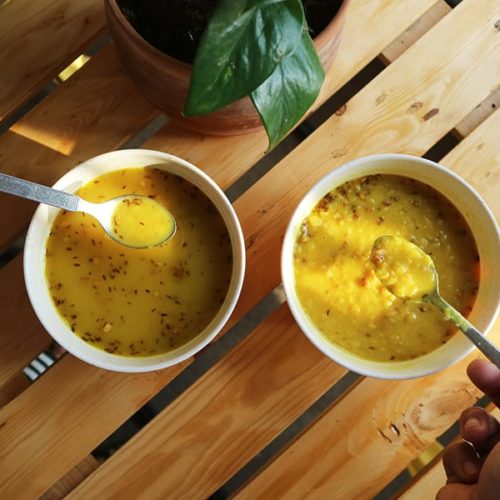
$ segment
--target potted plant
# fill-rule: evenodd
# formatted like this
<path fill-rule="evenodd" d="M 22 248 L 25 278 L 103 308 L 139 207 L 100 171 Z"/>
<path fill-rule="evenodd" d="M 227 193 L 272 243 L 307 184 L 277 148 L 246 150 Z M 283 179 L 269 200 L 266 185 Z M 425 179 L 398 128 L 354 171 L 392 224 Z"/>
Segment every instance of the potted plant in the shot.
<path fill-rule="evenodd" d="M 175 0 L 168 2 L 164 0 L 104 0 L 110 30 L 123 66 L 146 96 L 161 109 L 190 128 L 207 134 L 228 135 L 250 132 L 265 126 L 269 139 L 270 148 L 274 147 L 298 121 L 312 104 L 319 93 L 325 70 L 331 65 L 340 37 L 348 0 Z"/>

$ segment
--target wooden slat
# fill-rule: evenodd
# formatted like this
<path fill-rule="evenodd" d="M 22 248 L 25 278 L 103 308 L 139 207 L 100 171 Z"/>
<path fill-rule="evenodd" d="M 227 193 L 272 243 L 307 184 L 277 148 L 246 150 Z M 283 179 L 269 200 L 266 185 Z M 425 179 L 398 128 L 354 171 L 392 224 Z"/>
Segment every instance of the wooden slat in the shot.
<path fill-rule="evenodd" d="M 11 380 L 19 375 L 21 369 L 25 366 L 48 345 L 51 343 L 50 338 L 36 318 L 28 300 L 23 278 L 21 259 L 15 259 L 2 269 L 2 277 L 0 291 L 0 302 L 2 309 L 0 328 L 1 359 L 0 366 L 0 400 L 4 403 L 13 396 L 17 395 L 17 389 L 10 384 Z M 22 388 L 22 383 L 16 383 L 15 386 Z M 8 395 L 4 393 L 4 386 Z"/>
<path fill-rule="evenodd" d="M 103 4 L 102 0 L 81 0 L 77 1 L 63 0 L 16 0 L 0 5 L 0 66 L 2 76 L 0 80 L 0 121 L 24 102 L 81 53 L 87 45 L 101 33 L 105 24 Z"/>
<path fill-rule="evenodd" d="M 391 63 L 403 53 L 429 30 L 433 26 L 447 14 L 451 11 L 451 7 L 445 2 L 438 3 L 404 32 L 405 33 L 382 51 L 380 58 L 387 64 Z M 468 135 L 481 123 L 500 106 L 500 87 L 493 91 L 491 95 L 482 102 L 459 123 L 455 127 L 453 132 L 460 140 Z"/>
<path fill-rule="evenodd" d="M 465 375 L 466 362 L 462 362 L 436 376 L 417 379 L 407 382 L 389 382 L 368 378 L 360 383 L 351 393 L 325 415 L 258 476 L 241 491 L 237 498 L 326 498 L 334 491 L 339 498 L 372 498 L 379 491 L 413 458 L 420 453 L 447 427 L 458 418 L 462 409 L 473 404 L 479 393 L 470 388 Z M 322 457 L 314 461 L 314 465 L 303 457 Z M 363 481 L 358 480 L 361 470 Z"/>
<path fill-rule="evenodd" d="M 489 116 L 494 113 L 496 109 L 500 109 L 500 86 L 499 86 L 466 117 L 455 127 L 454 133 L 460 139 L 468 135 Z"/>
<path fill-rule="evenodd" d="M 51 184 L 70 168 L 92 156 L 117 148 L 137 132 L 158 114 L 151 104 L 140 94 L 123 72 L 112 47 L 107 47 L 97 55 L 72 77 L 0 137 L 0 171 L 45 184 Z M 0 194 L 0 250 L 9 244 L 25 230 L 35 207 L 34 203 L 11 196 Z M 16 213 L 16 217 L 12 219 L 12 213 Z"/>
<path fill-rule="evenodd" d="M 148 426 L 148 428 L 140 434 L 141 437 L 136 439 L 128 446 L 127 446 L 84 483 L 77 493 L 83 495 L 95 489 L 116 488 L 116 492 L 120 493 L 122 488 L 130 488 L 137 481 L 141 474 L 145 474 L 146 470 L 142 464 L 149 463 L 145 458 L 152 455 L 156 457 L 157 452 L 160 456 L 166 455 L 166 460 L 164 464 L 166 466 L 168 462 L 168 458 L 176 457 L 180 453 L 181 443 L 191 442 L 189 439 L 191 435 L 194 424 L 188 425 L 187 429 L 176 427 L 176 436 L 168 434 L 167 438 L 163 442 L 163 436 L 168 426 L 174 425 L 174 420 L 171 411 L 178 417 L 177 406 L 173 409 L 169 409 Z M 183 465 L 187 470 L 196 469 L 200 462 L 203 470 L 205 471 L 205 476 L 196 482 L 196 491 L 200 492 L 201 496 L 211 493 L 211 489 L 216 483 L 210 483 L 224 477 L 224 474 L 231 465 L 234 460 L 238 461 L 238 457 L 236 453 L 231 455 L 228 450 L 228 454 L 223 457 L 224 462 L 214 461 L 214 456 L 218 457 L 217 452 L 210 456 L 202 457 L 195 453 L 191 459 L 188 457 L 184 459 Z M 158 469 L 162 471 L 161 477 L 159 477 L 148 468 L 148 480 L 152 489 L 151 493 L 159 494 L 157 493 L 167 494 L 180 493 L 175 488 L 175 482 L 168 477 L 165 477 L 163 466 Z M 190 390 L 181 397 L 178 404 L 183 408 L 189 408 L 190 404 L 195 406 L 202 393 L 197 385 L 193 390 Z M 495 116 L 478 132 L 485 132 L 481 137 L 485 140 L 489 139 L 492 144 L 496 146 L 496 142 L 490 135 L 490 131 L 497 131 Z M 223 419 L 224 417 L 229 418 L 234 413 L 231 398 L 226 405 L 221 403 L 217 406 L 217 418 Z M 336 417 L 335 421 L 342 422 L 348 412 L 352 410 L 352 401 L 362 400 L 369 394 L 373 387 L 368 385 L 368 389 L 360 395 L 357 389 L 355 391 L 360 399 L 354 397 L 350 398 L 351 403 L 351 407 L 346 409 Z M 201 422 L 205 420 L 210 422 L 213 417 L 212 408 L 207 409 L 203 408 L 203 412 L 197 409 L 197 421 Z M 352 420 L 342 426 L 342 430 L 337 437 L 343 432 L 347 432 L 349 428 L 354 428 Z M 274 325 L 267 323 L 264 328 L 270 336 L 275 326 Z M 313 453 L 293 455 L 307 457 L 316 456 L 320 456 L 320 453 Z M 111 476 L 121 477 L 120 484 L 115 483 L 108 478 Z M 283 321 L 289 321 L 289 329 L 294 329 L 294 324 L 291 318 L 283 318 Z M 478 134 L 471 138 L 471 142 L 464 143 L 464 147 L 469 147 L 472 142 L 478 139 Z M 285 485 L 292 482 L 290 478 L 283 476 L 281 482 Z M 274 496 L 277 492 L 273 490 L 269 491 L 265 490 L 265 496 Z M 340 462 L 346 459 L 346 456 L 342 456 L 334 463 L 338 467 Z M 178 478 L 178 474 L 175 473 L 175 466 L 170 464 L 169 471 L 170 467 L 174 467 L 172 474 L 174 478 Z M 225 381 L 225 385 L 230 386 L 233 382 L 230 377 Z M 390 387 L 390 384 L 378 382 L 382 388 Z M 473 399 L 469 396 L 465 395 L 463 401 L 469 402 Z M 270 393 L 268 397 L 272 398 L 274 391 L 271 385 L 269 389 Z M 272 414 L 275 419 L 278 408 L 276 404 Z M 392 464 L 397 467 L 401 467 L 401 459 Z M 430 436 L 435 437 L 435 428 L 428 432 Z M 300 342 L 303 340 L 299 337 L 295 338 L 290 342 Z M 211 377 L 213 372 L 219 376 L 221 375 L 215 370 L 206 376 Z M 395 407 L 394 413 L 401 410 L 401 405 Z M 162 451 L 155 452 L 156 447 L 159 442 L 163 444 L 157 447 Z M 487 156 L 480 158 L 487 162 L 491 159 Z M 419 389 L 425 386 L 425 382 L 420 381 Z M 456 400 L 443 398 L 444 403 Z M 436 429 L 442 421 L 447 419 L 442 418 L 441 421 L 437 420 Z M 491 150 L 483 145 L 485 154 Z M 292 153 L 284 162 L 294 157 L 295 153 Z M 360 412 L 364 417 L 359 416 L 359 419 L 366 418 L 366 413 Z M 377 400 L 382 397 L 380 390 L 377 394 Z M 369 454 L 369 459 L 373 460 L 374 453 Z M 351 476 L 349 483 L 356 483 Z M 288 491 L 280 491 L 279 494 L 284 495 Z M 393 398 L 387 406 L 394 404 Z M 357 419 L 355 425 L 361 425 Z M 257 439 L 253 433 L 251 439 Z M 255 491 L 250 496 L 256 497 Z M 187 488 L 186 482 L 181 486 Z M 371 425 L 370 420 L 367 419 L 368 425 Z M 298 496 L 305 491 L 300 490 Z M 439 85 L 439 79 L 434 83 Z M 260 391 L 266 391 L 265 386 Z M 225 400 L 224 394 L 220 399 Z M 172 448 L 169 443 L 172 439 Z M 331 442 L 330 444 L 334 449 L 335 447 Z M 301 477 L 299 472 L 296 477 Z M 406 423 L 400 426 L 402 429 Z M 376 470 L 380 474 L 380 468 Z M 211 384 L 207 382 L 208 388 Z M 243 435 L 242 439 L 248 437 Z M 372 403 L 376 400 L 372 398 Z M 377 443 L 377 438 L 373 440 Z M 415 454 L 415 449 L 411 451 Z M 137 468 L 137 474 L 131 470 L 136 471 Z M 218 477 L 217 478 L 217 474 L 222 474 Z M 326 495 L 328 492 L 322 492 Z M 295 376 L 291 373 L 291 377 Z M 216 383 L 213 379 L 212 383 Z M 445 387 L 449 388 L 449 384 Z M 128 479 L 130 476 L 130 484 Z"/>
<path fill-rule="evenodd" d="M 154 116 L 155 111 L 135 90 L 130 82 L 122 73 L 112 50 L 107 48 L 92 59 L 86 66 L 23 119 L 14 126 L 12 130 L 0 138 L 0 166 L 5 172 L 49 184 L 70 167 L 86 158 L 117 146 L 146 121 Z M 393 37 L 435 2 L 427 1 L 408 9 L 408 18 L 403 18 L 400 3 L 390 7 L 363 0 L 352 1 L 352 15 L 346 26 L 343 45 L 335 66 L 335 76 L 328 79 L 323 100 L 332 93 L 390 42 Z M 183 156 L 206 169 L 223 187 L 227 187 L 261 155 L 265 148 L 264 142 L 247 137 L 202 137 L 171 123 L 154 138 L 146 143 L 145 147 L 161 149 Z M 34 208 L 33 203 L 0 194 L 0 226 L 4 229 L 0 235 L 0 246 L 5 245 L 23 230 Z M 18 317 L 20 330 L 29 331 L 32 327 L 32 317 Z M 362 51 L 358 41 L 362 34 L 368 36 L 374 44 Z M 34 339 L 33 346 L 39 346 L 39 339 Z M 373 16 L 380 20 L 377 24 L 372 23 Z M 34 348 L 25 350 L 26 354 L 33 352 Z M 9 215 L 14 212 L 16 216 L 14 221 Z M 4 279 L 0 270 L 0 282 Z M 18 257 L 18 267 L 22 257 Z"/>
<path fill-rule="evenodd" d="M 319 497 L 335 490 L 341 498 L 371 498 L 410 461 L 420 454 L 428 444 L 453 424 L 465 407 L 471 405 L 480 394 L 472 385 L 465 374 L 466 364 L 479 355 L 475 353 L 462 362 L 436 375 L 415 380 L 391 383 L 367 378 L 310 429 L 259 476 L 241 492 L 240 498 L 273 497 L 288 495 L 295 497 Z M 496 216 L 500 218 L 500 183 L 491 180 L 491 172 L 500 173 L 500 157 L 498 153 L 498 128 L 500 124 L 500 110 L 485 122 L 443 160 L 443 164 L 450 166 L 478 189 L 490 204 Z M 313 467 L 309 467 L 301 457 L 322 456 L 322 460 Z M 500 343 L 500 321 L 497 322 L 490 336 L 494 343 Z M 354 480 L 362 469 L 364 478 L 362 483 Z M 471 163 L 472 154 L 476 162 Z"/>
<path fill-rule="evenodd" d="M 0 490 L 5 498 L 34 498 L 39 496 L 86 457 L 100 442 L 123 422 L 125 416 L 130 416 L 165 385 L 165 371 L 142 374 L 125 374 L 105 371 L 88 365 L 71 356 L 67 355 L 19 396 L 0 410 L 0 462 L 2 466 L 0 477 Z M 172 368 L 166 372 L 172 377 L 185 367 L 185 362 Z"/>
<path fill-rule="evenodd" d="M 72 166 L 90 157 L 120 145 L 155 115 L 156 111 L 141 97 L 121 70 L 112 48 L 106 48 L 93 58 L 88 64 L 0 138 L 0 170 L 49 185 Z M 353 0 L 351 7 L 351 14 L 347 22 L 339 55 L 318 105 L 348 80 L 410 23 L 437 2 L 430 0 L 402 10 L 400 3 L 391 7 L 366 0 Z M 264 137 L 257 135 L 255 139 L 247 137 L 206 137 L 190 132 L 175 124 L 169 124 L 158 134 L 146 143 L 145 147 L 167 151 L 185 158 L 202 167 L 217 180 L 222 187 L 226 188 L 261 156 L 266 147 Z M 34 209 L 34 203 L 0 194 L 0 249 L 17 237 L 25 228 Z M 23 363 L 39 349 L 42 337 L 30 338 L 28 334 L 25 339 L 31 342 L 30 347 L 23 346 Z M 29 332 L 33 330 L 33 317 L 29 315 L 18 317 L 20 331 Z M 361 35 L 368 36 L 372 42 L 369 48 L 358 43 Z M 15 365 L 19 371 L 24 364 L 11 364 L 9 368 L 9 377 L 13 375 Z M 16 340 L 9 336 L 4 338 L 16 352 Z M 375 26 L 372 22 L 373 16 L 380 20 Z M 0 270 L 0 282 L 7 279 Z M 16 264 L 21 269 L 21 255 Z M 9 215 L 16 212 L 15 220 Z M 403 11 L 408 15 L 402 18 Z"/>
<path fill-rule="evenodd" d="M 86 478 L 99 467 L 99 463 L 92 455 L 88 455 L 84 460 L 68 473 L 45 493 L 40 498 L 40 500 L 58 500 L 64 498 Z"/>
<path fill-rule="evenodd" d="M 143 123 L 143 114 L 136 108 L 138 99 L 146 106 L 130 82 L 122 73 L 114 55 L 108 54 L 105 62 L 99 53 L 86 66 L 94 65 L 93 71 L 85 67 L 71 80 L 79 79 L 70 93 L 63 84 L 62 92 L 57 91 L 16 125 L 15 132 L 33 141 L 10 135 L 0 138 L 0 170 L 49 184 L 71 166 L 98 153 L 118 147 L 123 142 L 114 137 L 135 118 L 137 131 Z M 338 55 L 326 79 L 321 93 L 313 109 L 315 109 L 375 57 L 407 27 L 433 6 L 445 0 L 425 0 L 405 6 L 399 2 L 381 3 L 370 0 L 352 0 Z M 172 121 L 143 147 L 166 151 L 184 158 L 209 172 L 225 188 L 237 179 L 264 154 L 267 145 L 264 133 L 230 137 L 210 137 L 188 131 Z M 0 235 L 0 249 L 10 242 L 26 228 L 34 205 L 0 195 L 0 225 L 4 227 L 1 215 L 16 210 L 16 220 L 10 220 L 6 230 Z M 104 113 L 108 104 L 113 111 L 107 120 L 96 113 Z M 50 153 L 39 147 L 36 141 L 63 154 Z M 126 103 L 130 108 L 116 104 L 123 98 L 123 92 L 128 92 Z M 27 158 L 35 158 L 27 165 L 21 163 Z M 112 134 L 114 141 L 106 141 Z M 376 17 L 377 25 L 372 22 Z M 103 127 L 94 127 L 102 123 Z"/>
<path fill-rule="evenodd" d="M 451 7 L 444 1 L 435 4 L 426 14 L 415 21 L 412 25 L 408 27 L 400 37 L 385 48 L 382 52 L 380 57 L 387 65 L 393 62 L 399 57 L 428 31 L 451 11 Z"/>
<path fill-rule="evenodd" d="M 272 383 L 274 371 L 281 377 L 300 381 L 302 392 L 312 392 L 318 398 L 326 388 L 307 373 L 297 375 L 293 363 L 305 356 L 309 359 L 311 347 L 305 350 L 304 339 L 290 315 L 285 315 L 280 311 L 278 321 L 274 317 L 268 320 L 227 358 L 222 361 L 168 408 L 76 490 L 75 496 L 79 498 L 94 492 L 112 491 L 117 494 L 135 487 L 144 488 L 152 495 L 177 496 L 181 495 L 206 497 L 227 479 L 229 473 L 246 462 L 248 454 L 265 447 L 270 433 L 256 431 L 261 418 L 260 407 L 273 401 L 273 424 L 279 422 L 284 430 L 296 417 L 281 409 L 282 393 Z M 459 153 L 474 150 L 478 141 L 483 144 L 477 160 L 482 164 L 490 164 L 493 170 L 500 165 L 500 159 L 495 156 L 497 146 L 496 135 L 500 118 L 500 111 L 444 160 L 454 169 L 475 182 L 477 188 L 488 193 L 488 198 L 497 193 L 499 184 L 488 191 L 480 179 L 486 178 L 486 172 L 471 171 L 468 156 Z M 419 429 L 453 401 L 457 403 L 458 410 L 472 401 L 462 384 L 448 396 L 442 398 L 442 406 L 434 403 L 441 395 L 432 394 L 432 404 L 426 403 L 432 413 L 423 424 L 418 421 Z M 261 400 L 254 401 L 255 408 L 242 407 L 240 392 L 250 385 L 258 387 Z M 341 414 L 328 417 L 329 426 L 334 421 L 339 423 L 338 437 L 361 424 Z M 193 440 L 193 430 L 201 427 L 218 428 L 212 449 L 200 433 Z M 456 418 L 456 412 L 450 417 L 440 417 L 432 427 L 430 440 Z M 373 391 L 370 385 L 363 394 L 350 398 L 350 409 Z M 233 356 L 249 360 L 249 365 L 240 371 L 234 367 Z M 381 421 L 381 430 L 390 438 L 395 434 L 389 422 Z M 374 433 L 370 426 L 375 425 L 367 416 L 373 414 L 357 410 L 359 418 L 367 420 L 368 432 Z M 390 383 L 378 382 L 379 387 L 395 393 L 393 399 L 397 401 L 399 388 L 393 389 Z M 339 368 L 318 352 L 318 364 L 325 361 L 329 370 Z M 275 351 L 281 354 L 269 358 L 260 360 L 260 352 Z M 393 416 L 405 410 L 406 399 L 392 410 Z M 176 468 L 192 471 L 183 483 L 178 478 L 184 476 Z M 372 404 L 384 398 L 380 388 L 371 400 Z M 149 465 L 152 458 L 162 473 L 151 472 Z M 391 467 L 400 469 L 404 463 L 399 455 Z M 307 454 L 292 454 L 292 458 L 296 456 L 321 456 L 319 451 L 312 453 L 309 449 Z M 258 491 L 259 495 L 272 498 L 277 491 Z M 286 349 L 281 348 L 282 332 L 293 332 L 286 336 Z M 192 451 L 180 460 L 175 460 L 187 446 Z M 253 365 L 252 351 L 259 357 L 258 367 Z M 426 378 L 421 380 L 418 390 L 430 384 Z M 378 443 L 382 436 L 376 433 L 369 438 Z M 328 383 L 332 382 L 325 367 L 322 373 Z M 445 382 L 442 391 L 447 392 L 453 382 Z M 341 456 L 334 467 L 346 461 L 346 456 Z M 288 361 L 289 371 L 285 376 L 281 374 Z M 416 436 L 417 445 L 414 454 L 423 446 Z M 379 423 L 384 412 L 377 409 Z M 385 470 L 386 463 L 382 457 L 383 465 L 376 471 Z M 413 402 L 410 407 L 418 409 L 420 403 Z M 500 203 L 492 207 L 500 214 Z M 389 452 L 376 448 L 387 458 Z M 222 442 L 225 446 L 223 454 L 219 449 Z M 226 423 L 221 430 L 218 425 L 221 421 Z M 141 477 L 147 478 L 147 485 L 141 481 Z M 397 424 L 398 429 L 404 429 L 404 424 Z M 217 394 L 217 400 L 212 400 L 212 394 Z M 233 428 L 241 423 L 237 433 Z M 283 484 L 289 484 L 288 478 L 284 478 Z M 384 472 L 381 480 L 385 481 L 387 477 Z M 281 491 L 282 496 L 291 492 Z M 386 446 L 386 441 L 382 440 L 382 447 Z M 251 497 L 259 496 L 252 492 Z"/>
<path fill-rule="evenodd" d="M 438 490 L 446 484 L 446 476 L 441 459 L 435 463 L 421 475 L 416 477 L 409 487 L 403 492 L 396 497 L 402 500 L 413 500 L 430 499 L 435 498 Z M 500 419 L 500 410 L 496 408 L 491 411 L 491 413 L 495 418 Z"/>
<path fill-rule="evenodd" d="M 347 371 L 343 368 L 331 363 L 313 346 L 293 323 L 287 306 L 283 305 L 259 328 L 213 368 L 147 427 L 121 449 L 73 493 L 70 498 L 88 498 L 91 494 L 98 497 L 108 495 L 136 497 L 142 495 L 151 498 L 206 498 L 226 481 L 290 423 L 300 416 L 312 403 Z"/>
<path fill-rule="evenodd" d="M 31 392 L 31 388 L 5 408 L 0 415 L 10 415 L 10 411 L 21 411 L 30 413 L 30 408 L 35 407 L 47 391 L 52 398 L 61 398 L 58 404 L 54 404 L 52 421 L 65 420 L 67 429 L 81 421 L 81 412 L 75 412 L 68 404 L 76 405 L 80 403 L 85 414 L 85 408 L 93 408 L 95 421 L 101 419 L 98 426 L 89 425 L 86 431 L 93 434 L 65 446 L 70 437 L 47 424 L 40 426 L 38 422 L 25 419 L 22 425 L 30 425 L 29 440 L 47 442 L 56 441 L 61 444 L 57 449 L 57 456 L 61 458 L 54 467 L 43 471 L 32 486 L 35 495 L 57 479 L 66 468 L 73 466 L 80 460 L 101 440 L 118 425 L 131 415 L 141 402 L 153 396 L 160 387 L 174 377 L 182 367 L 178 367 L 160 372 L 154 380 L 143 378 L 141 384 L 131 385 L 126 381 L 130 376 L 106 373 L 92 368 L 68 357 L 62 360 L 36 384 L 37 388 L 36 393 Z M 382 4 L 370 1 L 356 26 L 358 37 L 351 38 L 353 46 L 344 48 L 344 64 L 348 75 L 348 66 L 357 67 L 356 58 L 348 57 L 351 47 L 353 56 L 359 55 L 363 60 L 370 59 L 418 16 L 418 12 L 422 13 L 435 2 L 423 2 L 402 8 L 400 3 Z M 26 487 L 23 475 L 27 469 L 19 469 L 15 467 L 9 479 L 9 487 L 13 490 Z M 81 383 L 80 391 L 77 384 L 71 386 L 72 398 L 65 393 L 54 394 L 53 385 L 63 385 L 68 377 Z M 46 451 L 36 445 L 25 460 L 26 468 L 39 462 L 37 457 L 46 456 Z M 229 162 L 225 167 L 229 173 L 230 168 L 238 168 L 248 160 L 246 155 L 222 158 Z M 192 135 L 195 147 L 206 148 L 213 155 L 210 147 L 212 139 Z M 16 442 L 18 429 L 11 426 L 0 427 L 0 433 L 4 430 L 3 438 Z M 16 456 L 7 451 L 3 461 L 16 464 Z M 253 140 L 247 137 L 238 142 L 244 151 Z M 359 40 L 367 36 L 369 40 L 373 39 L 375 49 L 366 45 L 366 38 L 361 46 Z M 373 23 L 374 9 L 380 9 L 380 22 Z M 264 290 L 259 290 L 252 299 L 255 304 L 264 294 Z M 107 394 L 109 390 L 113 393 L 113 399 L 102 399 L 101 394 Z M 85 390 L 89 385 L 101 389 L 91 392 Z M 123 405 L 112 405 L 115 398 L 122 400 Z M 217 161 L 212 157 L 211 165 L 217 169 Z M 235 139 L 231 138 L 224 144 L 236 144 Z M 121 386 L 116 380 L 121 377 Z M 241 317 L 241 311 L 234 317 Z M 379 35 L 379 29 L 385 31 Z M 181 137 L 182 133 L 174 137 Z"/>
<path fill-rule="evenodd" d="M 291 213 L 308 188 L 321 177 L 342 163 L 363 155 L 390 151 L 421 155 L 466 115 L 489 94 L 490 89 L 500 83 L 500 61 L 497 56 L 500 49 L 500 38 L 494 27 L 498 0 L 465 1 L 414 46 L 387 68 L 374 80 L 347 103 L 345 111 L 341 116 L 334 115 L 262 179 L 236 201 L 235 206 L 248 242 L 247 265 L 253 271 L 252 279 L 246 282 L 237 310 L 248 310 L 257 296 L 271 291 L 279 281 L 279 262 L 281 241 Z"/>
<path fill-rule="evenodd" d="M 370 0 L 351 0 L 348 13 L 337 56 L 325 80 L 321 93 L 311 111 L 315 110 L 322 104 L 336 91 L 346 83 L 383 50 L 411 24 L 437 5 L 445 4 L 444 0 L 421 0 L 417 2 L 381 2 Z M 222 137 L 210 137 L 192 133 L 172 122 L 168 124 L 154 137 L 146 143 L 146 147 L 170 152 L 184 158 L 201 167 L 214 177 L 221 186 L 229 186 L 241 176 L 243 165 L 251 166 L 264 155 L 267 145 L 265 133 L 257 133 L 250 136 Z"/>

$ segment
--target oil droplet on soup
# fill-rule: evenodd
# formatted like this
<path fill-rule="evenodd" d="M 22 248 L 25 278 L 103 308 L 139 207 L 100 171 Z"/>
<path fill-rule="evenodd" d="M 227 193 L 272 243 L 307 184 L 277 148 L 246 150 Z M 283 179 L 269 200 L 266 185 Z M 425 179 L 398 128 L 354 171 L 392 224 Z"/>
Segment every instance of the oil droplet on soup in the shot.
<path fill-rule="evenodd" d="M 177 229 L 176 236 L 161 246 L 143 249 L 129 248 L 111 239 L 91 216 L 76 212 L 62 212 L 56 217 L 47 242 L 46 255 L 46 277 L 52 298 L 58 311 L 74 333 L 95 347 L 117 355 L 145 357 L 168 352 L 189 342 L 207 326 L 218 312 L 227 294 L 232 271 L 232 252 L 230 239 L 224 221 L 211 201 L 196 187 L 181 177 L 153 168 L 127 168 L 102 175 L 81 188 L 78 194 L 88 201 L 99 203 L 130 192 L 150 197 L 175 214 Z"/>
<path fill-rule="evenodd" d="M 119 240 L 128 246 L 142 248 L 155 246 L 161 243 L 170 237 L 175 229 L 175 223 L 171 214 L 161 205 L 151 198 L 141 197 L 127 198 L 119 202 L 112 216 L 112 230 L 116 235 Z"/>
<path fill-rule="evenodd" d="M 397 297 L 404 299 L 420 301 L 424 296 L 432 294 L 437 288 L 437 282 L 432 259 L 416 245 L 403 238 L 390 236 L 382 236 L 375 241 L 370 258 L 378 278 L 389 291 Z"/>
<path fill-rule="evenodd" d="M 447 199 L 430 187 L 413 179 L 392 175 L 372 175 L 344 183 L 323 197 L 304 221 L 294 249 L 294 270 L 296 291 L 302 308 L 323 335 L 334 344 L 362 358 L 377 361 L 398 361 L 416 358 L 437 349 L 456 332 L 456 328 L 443 318 L 442 314 L 430 304 L 422 304 L 398 298 L 389 292 L 377 277 L 370 259 L 373 242 L 383 235 L 391 235 L 404 238 L 417 245 L 432 258 L 439 276 L 441 295 L 466 317 L 471 311 L 479 285 L 479 257 L 473 236 L 462 215 Z"/>

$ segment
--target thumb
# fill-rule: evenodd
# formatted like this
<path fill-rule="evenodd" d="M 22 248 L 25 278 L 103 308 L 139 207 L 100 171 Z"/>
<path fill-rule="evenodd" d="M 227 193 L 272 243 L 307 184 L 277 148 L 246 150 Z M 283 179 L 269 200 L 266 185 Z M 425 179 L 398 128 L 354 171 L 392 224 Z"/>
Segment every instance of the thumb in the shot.
<path fill-rule="evenodd" d="M 482 467 L 478 483 L 477 498 L 484 500 L 498 500 L 500 489 L 500 444 L 498 442 L 488 455 Z"/>

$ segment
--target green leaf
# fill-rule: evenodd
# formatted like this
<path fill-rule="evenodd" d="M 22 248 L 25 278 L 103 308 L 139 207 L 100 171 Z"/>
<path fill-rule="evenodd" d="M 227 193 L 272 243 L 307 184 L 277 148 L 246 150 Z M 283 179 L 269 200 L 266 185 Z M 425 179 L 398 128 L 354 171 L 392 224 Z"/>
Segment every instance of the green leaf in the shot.
<path fill-rule="evenodd" d="M 282 59 L 293 52 L 300 40 L 305 18 L 301 0 L 220 0 L 210 19 L 206 30 L 200 42 L 194 62 L 188 98 L 183 113 L 188 116 L 209 113 L 249 94 L 268 78 Z"/>
<path fill-rule="evenodd" d="M 296 124 L 314 102 L 319 93 L 324 77 L 324 70 L 317 54 L 311 38 L 304 29 L 301 40 L 293 54 L 283 59 L 272 74 L 264 83 L 251 93 L 251 99 L 261 118 L 269 139 L 269 150 L 274 148 Z"/>

